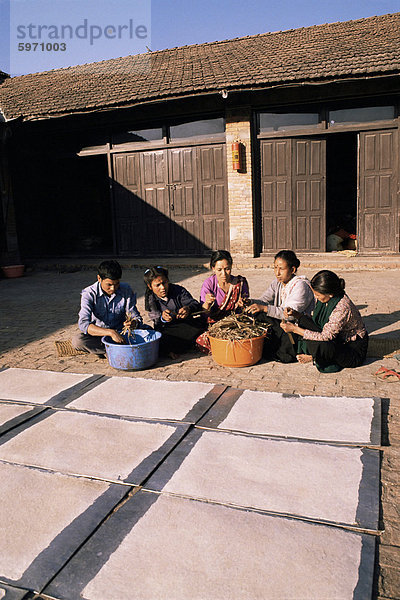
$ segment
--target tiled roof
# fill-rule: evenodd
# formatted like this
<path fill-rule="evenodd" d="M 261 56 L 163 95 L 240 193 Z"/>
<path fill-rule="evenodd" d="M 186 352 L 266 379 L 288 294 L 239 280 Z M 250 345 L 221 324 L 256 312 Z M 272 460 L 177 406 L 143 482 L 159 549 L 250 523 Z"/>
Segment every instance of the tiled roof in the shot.
<path fill-rule="evenodd" d="M 217 42 L 194 45 L 126 57 L 7 79 L 0 86 L 0 109 L 8 120 L 16 118 L 36 119 L 122 106 L 130 106 L 149 101 L 223 90 L 238 90 L 307 81 L 328 81 L 333 79 L 399 73 L 400 69 L 400 13 L 351 21 L 320 25 Z"/>

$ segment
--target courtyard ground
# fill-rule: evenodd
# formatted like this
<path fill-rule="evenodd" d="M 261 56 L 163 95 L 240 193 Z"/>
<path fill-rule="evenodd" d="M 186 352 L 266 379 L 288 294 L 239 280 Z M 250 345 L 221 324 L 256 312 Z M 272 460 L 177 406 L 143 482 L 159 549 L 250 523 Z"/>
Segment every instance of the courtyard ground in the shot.
<path fill-rule="evenodd" d="M 344 263 L 341 270 L 334 268 L 346 281 L 346 291 L 360 309 L 372 339 L 370 354 L 364 367 L 333 374 L 320 374 L 312 364 L 284 364 L 262 361 L 250 368 L 232 369 L 216 365 L 212 358 L 194 352 L 175 360 L 162 360 L 153 368 L 138 372 L 122 372 L 112 369 L 107 362 L 88 355 L 58 358 L 54 344 L 55 340 L 68 340 L 78 330 L 76 325 L 80 290 L 95 281 L 95 273 L 86 262 L 85 270 L 79 270 L 82 265 L 65 263 L 52 270 L 35 269 L 27 272 L 23 279 L 0 279 L 1 320 L 0 325 L 0 367 L 15 367 L 73 373 L 183 381 L 219 383 L 242 389 L 325 396 L 377 396 L 382 398 L 383 415 L 381 481 L 381 533 L 376 560 L 378 566 L 375 587 L 375 599 L 400 599 L 400 382 L 384 382 L 373 375 L 380 365 L 400 370 L 400 364 L 396 358 L 383 358 L 384 354 L 400 348 L 400 269 L 398 263 L 386 264 L 373 260 L 364 264 Z M 195 297 L 199 296 L 201 284 L 208 272 L 200 262 L 190 266 L 181 260 L 181 265 L 171 264 L 170 280 L 185 286 Z M 252 297 L 257 298 L 266 288 L 274 275 L 272 269 L 254 261 L 233 270 L 247 277 Z M 144 317 L 143 268 L 124 268 L 123 280 L 131 284 L 138 296 L 138 308 Z M 318 268 L 313 264 L 303 260 L 301 273 L 311 277 Z M 158 258 L 153 264 L 164 264 Z"/>

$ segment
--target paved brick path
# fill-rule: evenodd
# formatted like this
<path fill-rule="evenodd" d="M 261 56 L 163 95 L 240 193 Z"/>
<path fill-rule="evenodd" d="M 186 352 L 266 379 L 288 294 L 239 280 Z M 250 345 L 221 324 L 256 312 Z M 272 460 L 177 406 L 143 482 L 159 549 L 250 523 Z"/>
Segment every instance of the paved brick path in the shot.
<path fill-rule="evenodd" d="M 82 373 L 100 373 L 106 375 L 225 383 L 234 387 L 257 390 L 304 394 L 359 396 L 379 396 L 383 398 L 384 421 L 382 455 L 382 530 L 378 554 L 379 573 L 375 593 L 376 598 L 400 599 L 400 384 L 379 381 L 373 374 L 381 364 L 400 370 L 400 364 L 396 359 L 368 358 L 367 363 L 360 368 L 333 374 L 321 374 L 311 365 L 269 363 L 263 362 L 246 369 L 230 369 L 216 365 L 212 358 L 195 353 L 187 355 L 176 361 L 164 360 L 151 369 L 145 371 L 124 373 L 113 370 L 106 361 L 90 356 L 58 358 L 53 341 L 69 339 L 77 329 L 76 325 L 80 290 L 95 281 L 95 274 L 88 270 L 62 274 L 52 271 L 28 273 L 24 278 L 12 280 L 0 279 L 0 297 L 2 318 L 0 324 L 0 367 L 18 367 Z M 400 339 L 400 269 L 392 269 L 377 271 L 353 271 L 342 274 L 346 280 L 346 289 L 352 299 L 360 308 L 370 333 L 377 339 Z M 207 272 L 203 267 L 189 269 L 175 268 L 170 270 L 170 279 L 187 287 L 197 297 Z M 272 269 L 249 269 L 240 272 L 248 278 L 252 297 L 258 297 L 273 278 Z M 138 307 L 144 316 L 142 272 L 129 270 L 124 272 L 123 280 L 131 284 L 138 294 Z M 316 271 L 306 269 L 300 273 L 310 276 Z"/>

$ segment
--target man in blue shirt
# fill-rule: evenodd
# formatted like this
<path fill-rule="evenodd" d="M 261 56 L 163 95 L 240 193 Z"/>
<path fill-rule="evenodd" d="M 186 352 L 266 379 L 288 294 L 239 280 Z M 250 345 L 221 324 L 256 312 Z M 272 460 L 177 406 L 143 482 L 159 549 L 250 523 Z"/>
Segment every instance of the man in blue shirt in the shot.
<path fill-rule="evenodd" d="M 131 319 L 127 319 L 127 312 L 132 315 L 132 320 L 142 323 L 142 318 L 136 306 L 136 295 L 128 284 L 120 282 L 122 270 L 118 262 L 114 260 L 102 261 L 98 268 L 97 282 L 83 290 L 81 294 L 81 305 L 78 323 L 81 333 L 73 337 L 72 344 L 75 349 L 82 350 L 104 357 L 105 348 L 101 340 L 101 336 L 110 336 L 115 343 L 121 343 L 125 341 L 119 332 L 125 324 L 131 324 Z"/>

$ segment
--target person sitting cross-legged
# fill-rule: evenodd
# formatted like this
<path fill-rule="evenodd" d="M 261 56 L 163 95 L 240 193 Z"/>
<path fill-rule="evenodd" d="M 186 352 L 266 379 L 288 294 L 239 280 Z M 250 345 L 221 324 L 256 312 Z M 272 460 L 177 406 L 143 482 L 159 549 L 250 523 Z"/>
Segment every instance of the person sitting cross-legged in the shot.
<path fill-rule="evenodd" d="M 315 305 L 314 295 L 307 277 L 297 275 L 297 271 L 300 265 L 300 261 L 292 250 L 282 250 L 275 255 L 274 264 L 275 279 L 259 300 L 252 300 L 252 304 L 245 309 L 247 313 L 255 316 L 258 322 L 269 324 L 269 333 L 264 345 L 263 354 L 265 358 L 277 360 L 281 362 L 288 363 L 296 361 L 296 351 L 293 336 L 288 336 L 280 326 L 282 320 L 286 318 L 283 311 L 288 307 L 310 315 Z"/>
<path fill-rule="evenodd" d="M 246 278 L 239 275 L 235 276 L 232 274 L 233 260 L 231 254 L 225 250 L 217 250 L 212 253 L 210 263 L 210 267 L 213 273 L 202 284 L 200 296 L 200 300 L 209 324 L 215 323 L 234 312 L 241 312 L 244 304 L 249 296 L 249 286 Z M 205 354 L 211 353 L 211 347 L 208 332 L 206 331 L 198 337 L 196 341 L 198 349 Z"/>
<path fill-rule="evenodd" d="M 200 313 L 201 306 L 184 287 L 170 282 L 167 269 L 160 266 L 154 266 L 147 269 L 144 273 L 144 281 L 146 285 L 145 300 L 145 305 L 149 318 L 153 321 L 155 330 L 163 333 L 160 342 L 160 353 L 165 354 L 174 359 L 193 348 L 196 338 L 205 330 L 205 323 Z"/>
<path fill-rule="evenodd" d="M 124 343 L 124 338 L 119 333 L 124 325 L 129 325 L 136 320 L 135 325 L 142 324 L 142 318 L 136 306 L 136 295 L 128 283 L 120 283 L 122 269 L 118 262 L 114 260 L 102 261 L 98 268 L 97 282 L 83 290 L 81 294 L 81 306 L 79 314 L 78 326 L 81 332 L 73 337 L 72 344 L 75 349 L 81 350 L 101 356 L 105 355 L 105 347 L 101 340 L 102 336 L 110 336 L 115 343 Z M 127 313 L 131 314 L 131 318 L 127 318 Z"/>
<path fill-rule="evenodd" d="M 321 270 L 312 278 L 310 283 L 317 301 L 312 317 L 303 314 L 289 307 L 285 311 L 288 318 L 295 319 L 295 323 L 281 321 L 281 327 L 285 332 L 294 334 L 299 337 L 297 351 L 297 360 L 301 363 L 313 362 L 319 371 L 325 373 L 337 372 L 344 368 L 353 368 L 361 366 L 366 358 L 368 346 L 368 333 L 359 311 L 345 292 L 345 281 L 330 270 Z"/>

